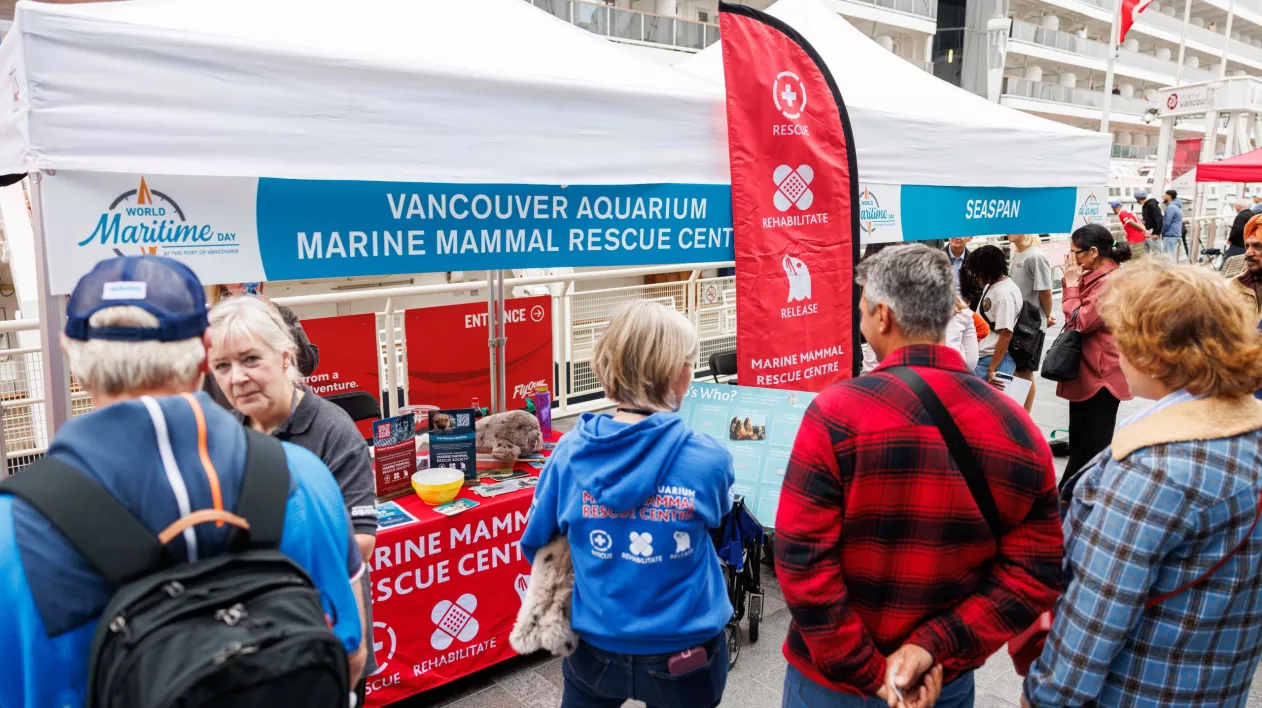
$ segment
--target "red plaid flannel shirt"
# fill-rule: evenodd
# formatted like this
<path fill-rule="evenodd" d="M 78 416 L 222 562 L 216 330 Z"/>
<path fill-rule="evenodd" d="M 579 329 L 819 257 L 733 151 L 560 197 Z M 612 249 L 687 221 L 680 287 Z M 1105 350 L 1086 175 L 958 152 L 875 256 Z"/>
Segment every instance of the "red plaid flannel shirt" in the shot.
<path fill-rule="evenodd" d="M 885 679 L 886 656 L 908 641 L 924 648 L 944 665 L 945 682 L 973 669 L 1052 606 L 1059 592 L 1063 549 L 1052 455 L 1041 433 L 1018 404 L 968 371 L 959 353 L 938 345 L 913 345 L 893 353 L 870 375 L 837 385 L 820 394 L 808 410 L 797 437 L 779 503 L 775 545 L 777 575 L 793 619 L 783 651 L 788 661 L 812 680 L 840 691 L 874 695 Z M 940 433 L 914 393 L 885 369 L 909 364 L 927 381 L 956 421 L 983 468 L 1007 531 L 997 545 Z"/>

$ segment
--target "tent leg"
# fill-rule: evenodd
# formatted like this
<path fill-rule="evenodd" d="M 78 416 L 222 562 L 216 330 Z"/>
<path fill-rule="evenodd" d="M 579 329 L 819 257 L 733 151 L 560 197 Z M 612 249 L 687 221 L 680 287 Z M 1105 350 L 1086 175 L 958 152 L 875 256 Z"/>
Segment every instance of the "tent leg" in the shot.
<path fill-rule="evenodd" d="M 498 363 L 496 382 L 502 412 L 510 409 L 510 401 L 507 396 L 506 387 L 507 376 L 506 367 L 506 321 L 504 287 L 505 271 L 497 271 L 496 284 L 497 315 L 495 332 Z"/>
<path fill-rule="evenodd" d="M 494 414 L 500 411 L 500 403 L 497 397 L 498 390 L 497 381 L 498 376 L 497 357 L 497 348 L 495 332 L 496 314 L 495 278 L 497 271 L 488 270 L 486 280 L 487 284 L 488 322 L 487 326 L 488 338 L 490 393 L 490 412 Z"/>
<path fill-rule="evenodd" d="M 60 347 L 61 328 L 65 318 L 65 297 L 52 295 L 48 263 L 49 257 L 47 240 L 42 214 L 42 182 L 45 176 L 41 171 L 30 175 L 31 198 L 38 288 L 40 296 L 39 312 L 45 400 L 44 408 L 47 442 L 51 442 L 58 429 L 68 421 L 71 412 L 69 374 Z"/>

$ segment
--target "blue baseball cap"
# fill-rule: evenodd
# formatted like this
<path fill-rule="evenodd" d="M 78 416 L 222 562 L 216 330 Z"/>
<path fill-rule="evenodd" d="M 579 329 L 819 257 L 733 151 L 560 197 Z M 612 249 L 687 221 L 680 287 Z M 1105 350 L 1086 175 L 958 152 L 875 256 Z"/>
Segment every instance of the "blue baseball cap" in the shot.
<path fill-rule="evenodd" d="M 1135 199 L 1145 199 L 1148 197 L 1148 193 L 1144 190 L 1138 190 L 1134 193 Z"/>
<path fill-rule="evenodd" d="M 119 257 L 101 261 L 77 283 L 68 303 L 65 335 L 73 340 L 156 341 L 169 342 L 200 338 L 208 325 L 207 307 L 203 287 L 191 269 L 180 261 L 158 256 L 144 255 Z M 101 310 L 120 306 L 136 306 L 158 318 L 159 327 L 95 327 L 88 325 L 92 315 Z"/>
<path fill-rule="evenodd" d="M 1122 204 L 1122 200 L 1115 199 L 1110 201 L 1110 208 L 1119 208 Z"/>

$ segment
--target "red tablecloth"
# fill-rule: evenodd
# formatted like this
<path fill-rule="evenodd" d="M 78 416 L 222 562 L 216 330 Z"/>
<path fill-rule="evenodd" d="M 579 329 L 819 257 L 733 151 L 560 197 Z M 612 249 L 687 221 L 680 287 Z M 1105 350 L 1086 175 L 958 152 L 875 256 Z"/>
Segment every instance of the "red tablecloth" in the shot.
<path fill-rule="evenodd" d="M 368 679 L 367 706 L 379 707 L 428 690 L 516 656 L 507 642 L 529 579 L 530 566 L 518 548 L 534 490 L 524 490 L 485 500 L 465 488 L 458 497 L 478 501 L 478 506 L 451 517 L 438 514 L 413 494 L 395 501 L 418 521 L 380 530 L 370 570 L 373 594 L 375 652 L 379 670 Z M 521 462 L 517 467 L 537 475 L 540 470 Z"/>

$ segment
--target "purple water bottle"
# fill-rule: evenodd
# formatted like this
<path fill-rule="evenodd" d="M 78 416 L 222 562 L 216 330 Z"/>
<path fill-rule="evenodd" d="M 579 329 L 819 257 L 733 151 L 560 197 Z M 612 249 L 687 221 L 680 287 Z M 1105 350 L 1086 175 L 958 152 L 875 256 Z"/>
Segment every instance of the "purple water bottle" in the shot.
<path fill-rule="evenodd" d="M 552 432 L 551 419 L 551 395 L 547 385 L 542 383 L 536 386 L 534 396 L 534 400 L 536 411 L 536 415 L 540 425 L 542 435 L 546 438 L 550 436 Z"/>

